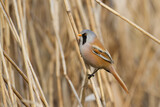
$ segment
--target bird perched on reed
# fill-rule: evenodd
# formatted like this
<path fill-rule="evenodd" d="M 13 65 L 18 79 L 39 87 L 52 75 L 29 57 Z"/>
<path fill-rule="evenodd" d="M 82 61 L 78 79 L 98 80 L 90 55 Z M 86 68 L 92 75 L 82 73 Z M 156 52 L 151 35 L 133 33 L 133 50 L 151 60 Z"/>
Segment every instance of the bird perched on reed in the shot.
<path fill-rule="evenodd" d="M 90 30 L 84 30 L 78 34 L 79 38 L 79 46 L 81 55 L 83 58 L 86 64 L 91 66 L 95 68 L 94 72 L 91 74 L 89 74 L 88 79 L 89 79 L 100 69 L 104 69 L 113 75 L 115 78 L 119 83 L 124 90 L 128 93 L 128 90 L 126 86 L 117 73 L 114 67 L 113 66 L 113 61 L 111 55 L 109 53 L 104 47 L 97 37 L 95 33 Z"/>

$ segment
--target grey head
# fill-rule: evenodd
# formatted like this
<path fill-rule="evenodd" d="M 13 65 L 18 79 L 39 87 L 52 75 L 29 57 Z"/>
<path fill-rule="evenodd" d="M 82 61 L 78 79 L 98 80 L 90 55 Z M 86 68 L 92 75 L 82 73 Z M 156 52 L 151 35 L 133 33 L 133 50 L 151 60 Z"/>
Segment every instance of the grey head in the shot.
<path fill-rule="evenodd" d="M 87 43 L 92 43 L 95 38 L 96 38 L 96 34 L 92 31 L 87 29 L 84 30 L 79 33 L 83 35 L 80 37 L 80 45 L 85 45 Z"/>

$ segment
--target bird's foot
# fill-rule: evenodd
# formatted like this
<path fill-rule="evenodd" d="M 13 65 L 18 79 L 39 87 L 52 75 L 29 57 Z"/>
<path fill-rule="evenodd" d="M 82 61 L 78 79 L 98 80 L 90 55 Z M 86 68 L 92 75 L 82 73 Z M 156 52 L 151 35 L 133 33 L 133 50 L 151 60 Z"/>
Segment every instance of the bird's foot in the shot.
<path fill-rule="evenodd" d="M 94 74 L 88 74 L 88 79 L 91 79 L 89 78 L 94 77 Z"/>

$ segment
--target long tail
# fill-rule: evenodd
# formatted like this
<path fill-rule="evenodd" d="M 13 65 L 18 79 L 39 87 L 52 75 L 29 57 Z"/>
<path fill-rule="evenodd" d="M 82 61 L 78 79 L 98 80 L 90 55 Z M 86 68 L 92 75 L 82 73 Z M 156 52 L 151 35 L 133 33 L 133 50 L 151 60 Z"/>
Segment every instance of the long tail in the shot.
<path fill-rule="evenodd" d="M 111 66 L 107 67 L 107 70 L 111 71 L 110 72 L 115 78 L 119 83 L 124 90 L 128 93 L 129 93 L 128 89 L 125 84 L 119 76 L 115 69 L 114 69 L 113 65 L 109 65 Z"/>

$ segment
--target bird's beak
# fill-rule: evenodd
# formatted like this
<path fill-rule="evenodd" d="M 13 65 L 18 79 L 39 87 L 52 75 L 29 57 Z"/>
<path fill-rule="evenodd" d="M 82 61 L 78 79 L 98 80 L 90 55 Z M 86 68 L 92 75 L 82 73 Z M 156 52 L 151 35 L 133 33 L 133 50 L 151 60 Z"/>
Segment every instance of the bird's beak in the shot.
<path fill-rule="evenodd" d="M 79 37 L 83 36 L 81 35 L 83 34 L 78 34 Z"/>
<path fill-rule="evenodd" d="M 128 93 L 129 93 L 128 89 L 125 84 L 119 76 L 113 66 L 112 64 L 109 68 L 109 70 L 111 73 L 119 83 L 124 90 Z"/>

